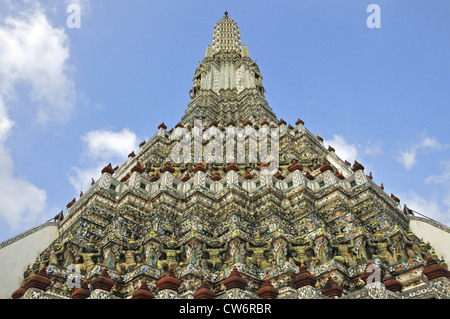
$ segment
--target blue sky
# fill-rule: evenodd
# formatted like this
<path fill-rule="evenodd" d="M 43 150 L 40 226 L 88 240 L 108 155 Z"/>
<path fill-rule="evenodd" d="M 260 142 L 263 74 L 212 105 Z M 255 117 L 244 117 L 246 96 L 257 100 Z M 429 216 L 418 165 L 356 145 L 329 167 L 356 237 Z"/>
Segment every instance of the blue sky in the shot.
<path fill-rule="evenodd" d="M 153 136 L 162 121 L 170 128 L 178 123 L 187 107 L 193 74 L 212 39 L 213 28 L 226 9 L 240 27 L 242 40 L 261 69 L 268 102 L 278 117 L 293 125 L 299 117 L 313 134 L 320 134 L 342 158 L 352 162 L 356 159 L 366 167 L 366 173 L 373 172 L 374 182 L 385 185 L 385 192 L 394 194 L 408 207 L 450 226 L 450 60 L 450 23 L 448 19 L 450 4 L 447 0 L 419 1 L 406 0 L 336 1 L 315 0 L 277 1 L 218 1 L 68 0 L 28 1 L 0 0 L 0 242 L 53 217 L 90 185 L 91 178 L 98 179 L 102 167 L 111 162 L 113 166 L 121 164 L 141 142 Z M 67 5 L 78 3 L 81 9 L 81 28 L 70 29 L 67 25 Z M 369 4 L 378 4 L 381 10 L 381 28 L 368 28 L 366 21 L 370 14 L 366 10 Z"/>

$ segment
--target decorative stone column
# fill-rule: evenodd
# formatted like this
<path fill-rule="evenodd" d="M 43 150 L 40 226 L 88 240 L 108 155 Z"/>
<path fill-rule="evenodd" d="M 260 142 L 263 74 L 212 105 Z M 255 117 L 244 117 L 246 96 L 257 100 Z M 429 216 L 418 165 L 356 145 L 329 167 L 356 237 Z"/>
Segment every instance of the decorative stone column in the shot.
<path fill-rule="evenodd" d="M 168 189 L 172 187 L 173 183 L 173 174 L 175 171 L 175 170 L 171 165 L 169 162 L 161 169 L 162 176 L 161 177 L 161 189 Z"/>
<path fill-rule="evenodd" d="M 28 289 L 30 285 L 29 280 L 27 280 L 21 287 L 12 293 L 11 298 L 14 299 L 20 299 L 25 294 Z"/>
<path fill-rule="evenodd" d="M 435 279 L 442 278 L 448 278 L 450 274 L 449 270 L 444 267 L 436 262 L 430 255 L 427 255 L 426 262 L 427 260 L 426 265 L 423 271 L 423 273 L 430 281 Z"/>
<path fill-rule="evenodd" d="M 428 279 L 432 288 L 436 294 L 439 299 L 446 299 L 450 298 L 450 271 L 446 268 L 438 263 L 429 255 L 427 255 L 427 262 L 425 268 L 423 269 L 423 273 Z"/>
<path fill-rule="evenodd" d="M 103 168 L 101 172 L 102 174 L 99 181 L 99 187 L 106 189 L 109 189 L 111 184 L 111 178 L 114 173 L 114 169 L 112 168 L 111 163 L 109 164 Z"/>
<path fill-rule="evenodd" d="M 261 125 L 261 129 L 263 129 L 268 130 L 270 126 L 270 122 L 266 119 L 265 119 L 260 123 Z"/>
<path fill-rule="evenodd" d="M 131 174 L 130 181 L 129 185 L 134 188 L 136 189 L 140 189 L 141 179 L 141 174 L 146 170 L 139 164 L 141 163 L 136 163 L 136 164 L 131 170 Z"/>
<path fill-rule="evenodd" d="M 297 128 L 298 132 L 305 132 L 306 130 L 305 126 L 303 125 L 305 124 L 303 120 L 300 119 L 299 118 L 295 124 L 297 125 L 296 130 Z"/>
<path fill-rule="evenodd" d="M 293 185 L 294 187 L 298 187 L 302 186 L 306 187 L 307 183 L 305 176 L 301 173 L 303 171 L 303 167 L 294 160 L 292 164 L 288 169 L 291 173 Z"/>
<path fill-rule="evenodd" d="M 141 151 L 143 147 L 144 147 L 146 143 L 145 139 L 144 141 L 140 143 L 139 148 Z"/>
<path fill-rule="evenodd" d="M 155 296 L 153 292 L 152 293 L 148 287 L 146 280 L 144 279 L 141 284 L 141 287 L 136 291 L 132 294 L 132 299 L 153 299 Z"/>
<path fill-rule="evenodd" d="M 180 280 L 178 280 L 175 276 L 172 266 L 170 266 L 165 276 L 159 280 L 158 280 L 157 284 L 157 288 L 159 292 L 157 295 L 158 300 L 159 299 L 179 299 L 178 292 L 178 290 L 181 284 Z"/>
<path fill-rule="evenodd" d="M 278 297 L 279 293 L 278 289 L 274 288 L 269 279 L 267 275 L 263 283 L 260 288 L 257 292 L 257 296 L 262 299 L 275 299 Z"/>
<path fill-rule="evenodd" d="M 280 119 L 279 123 L 278 121 L 278 125 L 280 132 L 280 137 L 284 135 L 285 134 L 287 130 L 287 125 L 286 127 L 287 123 L 282 119 Z"/>
<path fill-rule="evenodd" d="M 361 185 L 367 182 L 367 177 L 364 173 L 364 166 L 355 160 L 354 163 L 353 167 L 351 168 L 355 175 L 355 182 L 357 186 Z"/>
<path fill-rule="evenodd" d="M 167 126 L 163 123 L 161 123 L 158 127 L 158 129 L 157 136 L 161 136 L 164 137 L 166 133 Z"/>
<path fill-rule="evenodd" d="M 318 134 L 317 137 L 317 139 L 322 146 L 324 143 L 324 141 L 320 134 Z"/>
<path fill-rule="evenodd" d="M 193 179 L 194 177 L 194 188 L 201 187 L 205 187 L 206 183 L 206 169 L 200 162 L 193 170 L 194 174 Z"/>
<path fill-rule="evenodd" d="M 72 294 L 72 299 L 86 299 L 90 297 L 91 293 L 90 288 L 89 290 L 88 284 L 86 280 L 84 280 L 81 285 L 79 289 L 78 287 Z"/>
<path fill-rule="evenodd" d="M 91 284 L 92 291 L 90 297 L 90 299 L 111 299 L 111 290 L 114 285 L 114 281 L 110 278 L 107 268 L 104 268 L 101 274 L 94 279 Z"/>
<path fill-rule="evenodd" d="M 229 164 L 225 169 L 226 173 L 227 184 L 230 185 L 238 185 L 238 175 L 239 167 L 233 163 Z"/>
<path fill-rule="evenodd" d="M 324 286 L 321 291 L 323 295 L 332 298 L 336 298 L 341 297 L 343 292 L 343 288 L 336 283 L 332 278 L 331 275 L 329 275 L 326 283 Z"/>
<path fill-rule="evenodd" d="M 250 174 L 251 173 L 247 170 L 245 175 L 243 177 L 245 181 L 246 186 L 245 184 L 247 190 L 253 189 L 252 188 L 252 184 L 251 184 L 252 182 L 251 181 L 253 180 L 254 176 Z"/>
<path fill-rule="evenodd" d="M 319 299 L 320 295 L 315 287 L 317 282 L 317 278 L 308 271 L 306 266 L 302 263 L 300 267 L 300 271 L 299 272 L 293 281 L 296 288 L 298 292 L 298 299 Z"/>
<path fill-rule="evenodd" d="M 23 293 L 22 299 L 45 299 L 45 290 L 49 287 L 51 283 L 49 278 L 47 274 L 47 269 L 44 265 L 37 274 L 30 278 L 25 285 L 26 287 L 28 284 L 28 288 L 24 294 Z"/>
<path fill-rule="evenodd" d="M 261 185 L 268 187 L 272 187 L 273 185 L 272 177 L 273 177 L 272 173 L 270 171 L 270 165 L 266 163 L 262 163 L 259 168 L 260 174 L 260 181 Z"/>
<path fill-rule="evenodd" d="M 194 291 L 194 299 L 214 299 L 216 295 L 215 294 L 215 293 L 210 287 L 208 283 L 204 278 L 199 288 L 195 293 Z"/>
<path fill-rule="evenodd" d="M 394 276 L 390 275 L 384 278 L 384 284 L 387 290 L 388 290 L 395 293 L 401 293 L 403 286 L 403 284 L 397 280 L 396 279 Z"/>
<path fill-rule="evenodd" d="M 326 186 L 330 186 L 336 183 L 337 181 L 336 177 L 333 173 L 333 169 L 329 163 L 325 162 L 323 162 L 323 164 L 319 171 L 321 171 L 323 175 L 323 179 L 324 183 Z"/>
<path fill-rule="evenodd" d="M 234 266 L 232 271 L 229 277 L 224 280 L 223 283 L 226 288 L 226 292 L 223 298 L 226 299 L 251 299 L 255 298 L 254 294 L 244 291 L 249 281 L 243 277 L 239 272 L 236 266 Z"/>

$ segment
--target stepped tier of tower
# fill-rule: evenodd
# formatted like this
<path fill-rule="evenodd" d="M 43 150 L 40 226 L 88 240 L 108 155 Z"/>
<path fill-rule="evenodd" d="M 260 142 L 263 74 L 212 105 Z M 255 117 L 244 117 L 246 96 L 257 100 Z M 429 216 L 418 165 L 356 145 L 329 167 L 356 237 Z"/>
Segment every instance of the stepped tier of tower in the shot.
<path fill-rule="evenodd" d="M 183 118 L 172 130 L 162 123 L 151 138 L 130 154 L 126 162 L 114 168 L 109 163 L 101 172 L 101 177 L 84 194 L 68 203 L 64 218 L 59 222 L 59 237 L 25 270 L 22 287 L 13 294 L 14 298 L 319 298 L 450 298 L 449 274 L 445 261 L 434 253 L 433 247 L 425 243 L 409 229 L 409 210 L 401 210 L 400 201 L 395 195 L 385 193 L 382 184 L 374 183 L 372 174 L 366 174 L 361 163 L 339 158 L 332 146 L 324 145 L 323 138 L 310 132 L 301 119 L 292 124 L 276 117 L 265 99 L 259 70 L 240 41 L 240 33 L 236 23 L 227 14 L 216 25 L 211 46 L 195 75 L 191 101 Z M 203 138 L 210 129 L 225 133 L 229 127 L 251 132 L 242 147 L 245 155 L 242 161 L 199 161 L 177 162 L 173 160 L 173 150 L 180 141 L 174 138 L 179 130 L 189 137 L 189 153 L 200 147 L 202 155 L 208 148 L 208 141 Z M 268 148 L 275 145 L 280 153 L 276 171 L 268 174 L 265 168 L 270 163 L 260 157 L 253 158 L 248 150 L 253 138 L 259 140 L 270 128 L 277 131 L 276 143 L 269 139 Z M 226 137 L 222 137 L 224 155 L 230 146 Z M 195 128 L 196 119 L 204 124 L 199 133 Z M 196 134 L 200 134 L 200 144 L 195 145 Z"/>
<path fill-rule="evenodd" d="M 331 148 L 326 148 L 319 137 L 312 135 L 299 120 L 296 127 L 290 129 L 288 124 L 280 137 L 281 153 L 288 154 L 283 145 L 297 150 L 300 155 L 281 163 L 279 173 L 264 180 L 259 166 L 228 164 L 222 170 L 209 164 L 200 163 L 186 167 L 162 161 L 147 161 L 157 154 L 164 158 L 173 143 L 165 126 L 161 125 L 153 138 L 142 144 L 139 152 L 130 154 L 128 161 L 115 169 L 108 165 L 102 170 L 102 175 L 82 197 L 69 203 L 64 219 L 59 226 L 60 236 L 40 257 L 36 264 L 34 273 L 45 264 L 52 285 L 45 292 L 50 295 L 69 298 L 74 290 L 67 287 L 71 265 L 79 265 L 81 273 L 80 281 L 92 282 L 106 269 L 115 284 L 109 294 L 118 298 L 129 298 L 144 281 L 157 296 L 158 284 L 171 266 L 180 283 L 176 296 L 188 298 L 206 279 L 217 297 L 225 297 L 228 293 L 224 283 L 235 266 L 249 282 L 239 297 L 255 297 L 265 277 L 269 277 L 273 287 L 280 291 L 280 297 L 297 297 L 294 280 L 303 263 L 317 280 L 315 288 L 319 293 L 331 277 L 342 288 L 344 296 L 356 296 L 365 285 L 362 279 L 368 262 L 378 263 L 384 272 L 396 277 L 404 287 L 416 292 L 427 280 L 419 269 L 425 269 L 427 255 L 433 251 L 408 231 L 407 215 L 400 209 L 398 199 L 389 196 L 365 174 L 363 166 L 356 162 L 352 165 L 339 159 Z M 310 162 L 302 161 L 302 155 L 315 150 Z M 32 278 L 33 272 L 30 268 L 27 274 Z M 443 262 L 435 256 L 437 264 Z"/>

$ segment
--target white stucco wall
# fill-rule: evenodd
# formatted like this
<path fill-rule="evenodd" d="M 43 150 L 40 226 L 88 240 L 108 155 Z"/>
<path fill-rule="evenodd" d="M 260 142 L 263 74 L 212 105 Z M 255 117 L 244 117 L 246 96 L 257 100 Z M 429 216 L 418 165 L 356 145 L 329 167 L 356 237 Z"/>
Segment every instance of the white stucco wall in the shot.
<path fill-rule="evenodd" d="M 58 227 L 54 224 L 43 224 L 0 244 L 5 247 L 0 248 L 0 299 L 8 299 L 15 290 L 19 288 L 23 279 L 23 274 L 27 266 L 31 264 L 32 265 L 40 253 L 46 249 L 58 236 Z"/>
<path fill-rule="evenodd" d="M 439 258 L 444 257 L 445 261 L 450 265 L 450 228 L 446 226 L 436 222 L 419 217 L 410 217 L 410 229 L 417 237 L 422 238 L 425 243 L 428 242 L 431 244 Z"/>

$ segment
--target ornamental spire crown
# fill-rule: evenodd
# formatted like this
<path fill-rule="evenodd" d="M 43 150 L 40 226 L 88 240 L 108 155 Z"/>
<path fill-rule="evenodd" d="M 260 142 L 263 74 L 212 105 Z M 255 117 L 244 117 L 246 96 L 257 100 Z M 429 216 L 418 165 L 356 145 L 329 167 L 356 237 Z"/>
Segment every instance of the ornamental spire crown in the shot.
<path fill-rule="evenodd" d="M 225 12 L 224 17 L 216 23 L 213 33 L 212 52 L 214 55 L 220 53 L 233 53 L 240 54 L 242 46 L 241 41 L 240 30 L 238 24 L 228 16 L 228 12 Z"/>

